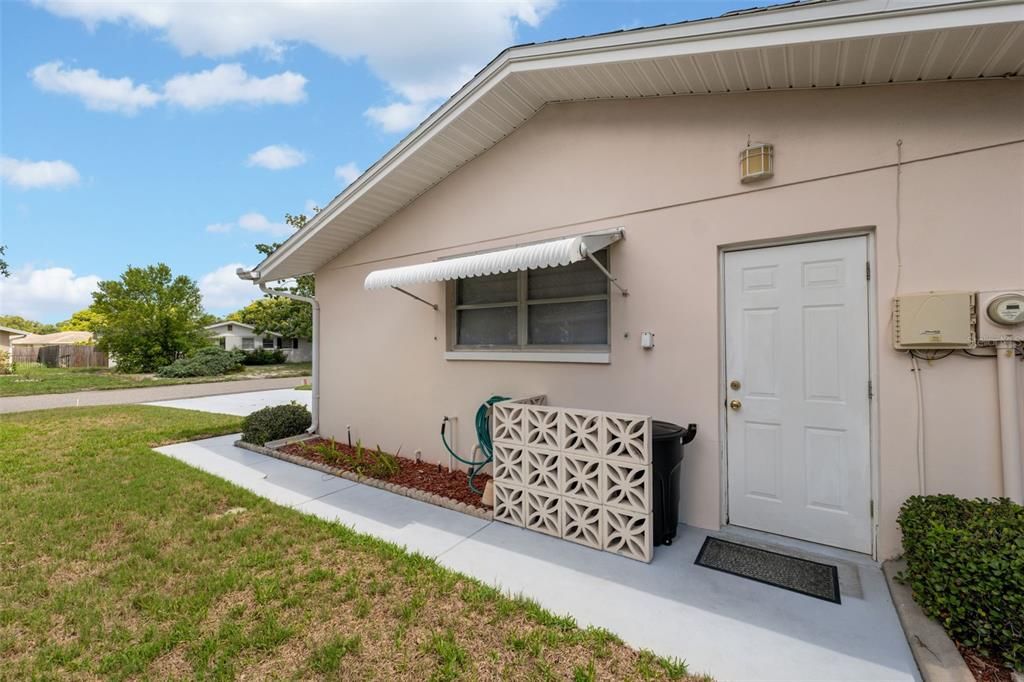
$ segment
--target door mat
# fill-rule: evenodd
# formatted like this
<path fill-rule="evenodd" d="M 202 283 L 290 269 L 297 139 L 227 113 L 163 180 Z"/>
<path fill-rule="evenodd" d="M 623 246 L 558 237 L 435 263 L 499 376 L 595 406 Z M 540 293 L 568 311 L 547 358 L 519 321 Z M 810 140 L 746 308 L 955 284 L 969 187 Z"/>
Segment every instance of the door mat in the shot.
<path fill-rule="evenodd" d="M 841 602 L 837 567 L 801 558 L 789 556 L 776 552 L 728 541 L 708 536 L 697 557 L 695 564 L 838 604 Z"/>

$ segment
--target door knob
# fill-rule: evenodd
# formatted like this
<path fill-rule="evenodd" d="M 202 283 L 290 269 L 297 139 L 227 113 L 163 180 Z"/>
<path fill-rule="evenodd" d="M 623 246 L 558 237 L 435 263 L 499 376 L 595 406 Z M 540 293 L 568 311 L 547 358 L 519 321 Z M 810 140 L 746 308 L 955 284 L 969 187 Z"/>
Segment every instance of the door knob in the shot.
<path fill-rule="evenodd" d="M 733 399 L 729 401 L 729 407 L 733 410 L 738 410 L 741 408 L 742 404 L 740 400 Z"/>

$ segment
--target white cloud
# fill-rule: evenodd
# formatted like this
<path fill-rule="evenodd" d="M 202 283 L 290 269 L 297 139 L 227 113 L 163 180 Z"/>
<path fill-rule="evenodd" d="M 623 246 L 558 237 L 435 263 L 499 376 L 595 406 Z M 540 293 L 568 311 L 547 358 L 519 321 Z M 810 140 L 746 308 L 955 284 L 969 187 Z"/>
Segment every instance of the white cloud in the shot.
<path fill-rule="evenodd" d="M 249 155 L 248 166 L 257 166 L 272 170 L 285 169 L 301 165 L 307 160 L 305 154 L 287 145 L 269 145 Z"/>
<path fill-rule="evenodd" d="M 358 178 L 361 172 L 354 162 L 350 162 L 336 167 L 334 171 L 335 178 L 343 182 L 346 186 L 350 184 Z"/>
<path fill-rule="evenodd" d="M 202 295 L 204 308 L 208 311 L 215 313 L 227 313 L 243 307 L 253 300 L 262 297 L 260 290 L 250 282 L 244 281 L 238 278 L 235 272 L 238 267 L 248 268 L 240 263 L 233 263 L 221 267 L 200 277 L 199 286 Z"/>
<path fill-rule="evenodd" d="M 363 114 L 384 131 L 389 133 L 402 132 L 411 129 L 426 117 L 433 107 L 433 100 L 415 102 L 397 102 L 389 105 L 368 108 Z"/>
<path fill-rule="evenodd" d="M 517 25 L 537 26 L 555 5 L 555 0 L 515 0 L 392 3 L 292 2 L 285 0 L 268 0 L 258 3 L 215 2 L 205 3 L 156 1 L 140 2 L 121 0 L 99 3 L 76 2 L 69 0 L 33 0 L 54 14 L 79 20 L 91 27 L 103 22 L 118 22 L 145 30 L 156 30 L 183 54 L 220 58 L 256 50 L 275 59 L 290 46 L 304 42 L 347 61 L 364 60 L 369 69 L 389 87 L 399 104 L 417 105 L 425 111 L 453 92 L 500 51 L 515 41 Z M 373 123 L 386 122 L 391 132 L 415 125 L 412 109 L 406 109 L 402 119 L 394 109 L 379 118 L 367 113 Z"/>
<path fill-rule="evenodd" d="M 53 61 L 35 67 L 29 74 L 37 87 L 45 91 L 76 96 L 83 100 L 87 108 L 102 111 L 113 111 L 133 115 L 143 108 L 155 106 L 162 97 L 145 85 L 135 85 L 131 78 L 105 78 L 94 69 L 76 69 L 64 68 L 61 61 Z"/>
<path fill-rule="evenodd" d="M 285 223 L 275 223 L 259 212 L 250 212 L 242 215 L 235 221 L 207 224 L 206 231 L 210 233 L 227 233 L 237 227 L 247 231 L 266 234 L 273 237 L 288 237 L 294 232 L 294 228 Z M 308 209 L 309 202 L 307 202 L 307 211 Z"/>
<path fill-rule="evenodd" d="M 285 223 L 273 223 L 260 213 L 251 212 L 243 215 L 238 219 L 238 224 L 242 229 L 253 232 L 269 234 L 273 236 L 290 236 L 295 230 Z"/>
<path fill-rule="evenodd" d="M 29 189 L 49 187 L 56 188 L 62 188 L 79 183 L 80 178 L 78 171 L 70 164 L 62 160 L 48 161 L 32 161 L 3 156 L 0 159 L 0 175 L 6 183 L 21 189 Z"/>
<path fill-rule="evenodd" d="M 238 102 L 253 104 L 284 103 L 289 104 L 302 101 L 306 98 L 305 87 L 307 80 L 304 76 L 290 71 L 262 78 L 248 74 L 240 64 L 221 64 L 212 69 L 192 74 L 180 74 L 168 80 L 164 87 L 164 96 L 169 102 L 194 110 Z"/>
<path fill-rule="evenodd" d="M 95 275 L 76 276 L 71 269 L 59 267 L 36 269 L 30 265 L 14 271 L 9 279 L 0 278 L 0 313 L 20 316 L 38 320 L 66 320 L 73 312 L 91 304 L 91 293 L 96 290 L 100 278 Z"/>
<path fill-rule="evenodd" d="M 289 71 L 261 78 L 249 74 L 239 63 L 221 64 L 211 69 L 195 73 L 178 74 L 170 79 L 157 92 L 146 85 L 137 85 L 129 78 L 106 78 L 94 69 L 68 69 L 58 60 L 35 67 L 30 73 L 33 82 L 40 90 L 79 97 L 89 109 L 134 115 L 141 109 L 155 106 L 159 103 L 166 102 L 194 110 L 234 103 L 259 104 L 290 104 L 306 100 L 305 86 L 307 79 L 302 75 Z"/>

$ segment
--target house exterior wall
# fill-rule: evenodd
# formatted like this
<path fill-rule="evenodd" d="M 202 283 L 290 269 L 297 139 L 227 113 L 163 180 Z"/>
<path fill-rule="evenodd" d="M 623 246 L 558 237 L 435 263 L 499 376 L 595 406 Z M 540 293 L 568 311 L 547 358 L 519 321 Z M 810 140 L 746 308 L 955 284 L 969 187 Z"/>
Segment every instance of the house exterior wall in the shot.
<path fill-rule="evenodd" d="M 230 350 L 237 349 L 242 351 L 242 341 L 243 337 L 253 338 L 254 349 L 262 349 L 264 335 L 257 335 L 253 330 L 235 326 L 231 331 L 227 331 L 227 325 L 221 325 L 210 329 L 212 342 L 217 343 L 222 337 L 225 341 L 225 349 Z M 285 363 L 312 362 L 312 345 L 310 341 L 299 339 L 298 348 L 285 347 L 281 349 L 286 355 Z M 290 344 L 292 339 L 286 339 L 286 343 Z"/>
<path fill-rule="evenodd" d="M 427 460 L 446 461 L 438 435 L 442 415 L 457 416 L 457 447 L 467 454 L 475 441 L 472 421 L 477 405 L 492 394 L 517 396 L 546 393 L 550 404 L 644 414 L 700 427 L 684 461 L 681 522 L 716 529 L 723 519 L 720 353 L 720 250 L 737 245 L 856 231 L 873 234 L 877 381 L 875 401 L 877 554 L 883 559 L 899 552 L 900 536 L 894 519 L 903 500 L 917 491 L 914 386 L 907 355 L 891 350 L 889 313 L 899 269 L 900 291 L 996 289 L 1024 284 L 1024 82 L 987 81 L 553 104 L 486 154 L 469 163 L 316 273 L 322 324 L 320 427 L 325 436 L 343 437 L 348 424 L 357 438 L 408 454 L 420 449 Z M 611 248 L 611 269 L 631 291 L 627 299 L 612 292 L 610 365 L 445 360 L 444 285 L 412 286 L 411 292 L 442 305 L 440 313 L 395 292 L 362 290 L 363 279 L 370 270 L 429 261 L 439 257 L 616 227 L 624 227 L 627 239 Z M 994 361 L 955 356 L 923 366 L 927 493 L 949 492 L 968 497 L 1002 493 Z M 775 178 L 748 186 L 739 183 L 737 155 L 749 137 L 775 144 Z M 903 267 L 897 268 L 896 152 L 901 138 L 903 155 L 900 240 Z M 656 349 L 646 352 L 639 347 L 640 331 L 656 332 Z"/>

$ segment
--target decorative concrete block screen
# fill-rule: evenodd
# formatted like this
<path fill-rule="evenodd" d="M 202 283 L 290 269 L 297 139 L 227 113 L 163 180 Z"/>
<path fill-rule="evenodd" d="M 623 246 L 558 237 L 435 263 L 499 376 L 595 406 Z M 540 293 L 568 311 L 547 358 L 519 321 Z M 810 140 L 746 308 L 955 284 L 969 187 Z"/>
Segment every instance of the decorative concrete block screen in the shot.
<path fill-rule="evenodd" d="M 494 519 L 649 563 L 653 554 L 652 517 L 651 417 L 546 406 L 545 395 L 495 403 L 492 413 L 494 500 Z"/>

